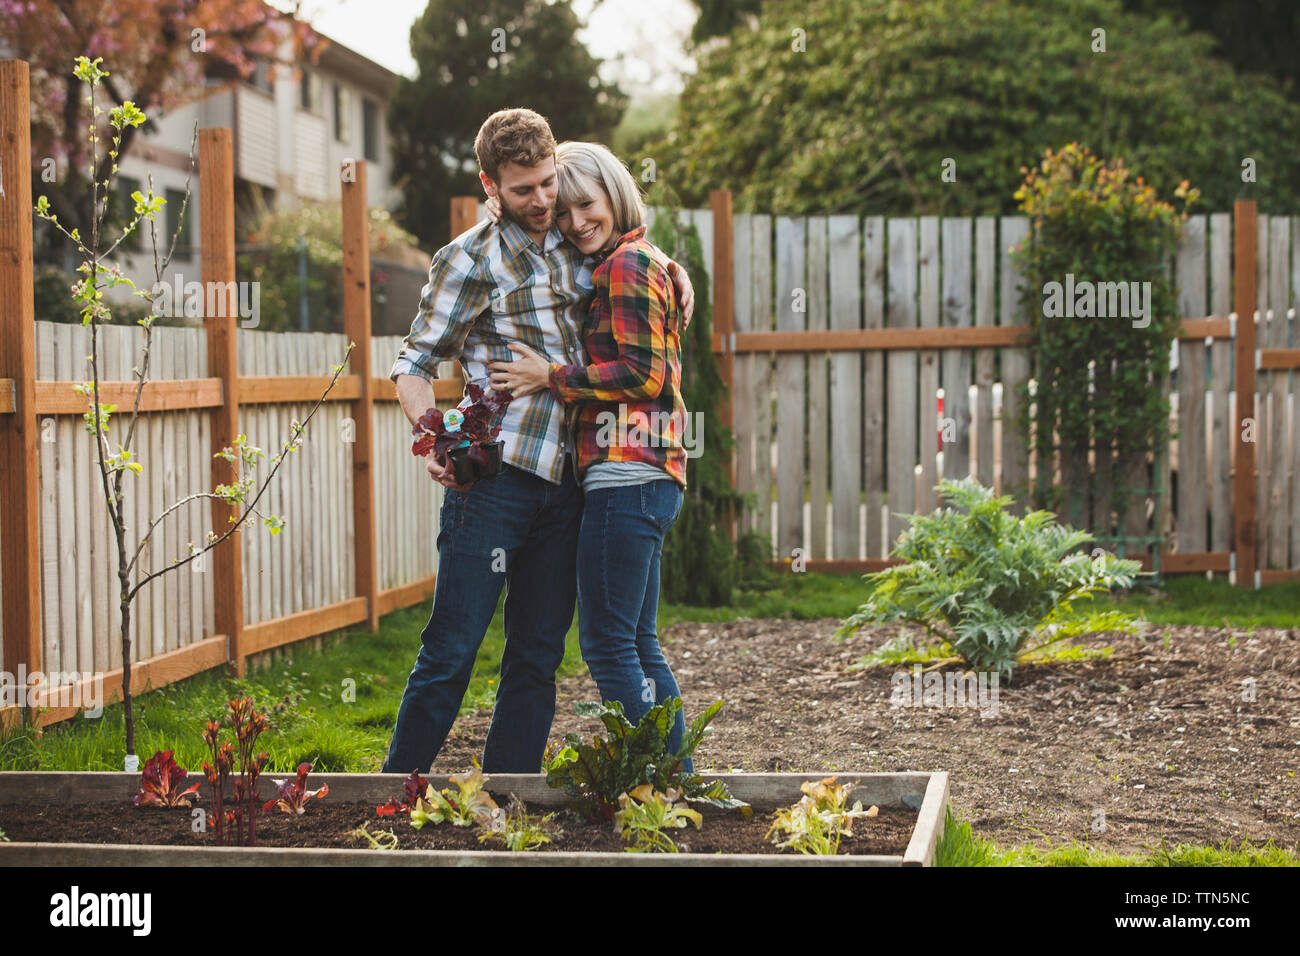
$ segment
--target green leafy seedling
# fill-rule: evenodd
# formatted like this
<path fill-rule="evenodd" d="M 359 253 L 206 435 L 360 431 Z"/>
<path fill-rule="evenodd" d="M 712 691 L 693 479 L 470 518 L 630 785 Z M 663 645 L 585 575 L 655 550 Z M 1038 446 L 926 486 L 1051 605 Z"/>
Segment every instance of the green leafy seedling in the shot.
<path fill-rule="evenodd" d="M 534 851 L 562 835 L 563 831 L 555 821 L 555 812 L 539 816 L 527 814 L 524 804 L 513 793 L 507 807 L 494 810 L 483 825 L 484 829 L 478 838 L 481 843 L 499 842 L 509 851 Z"/>
<path fill-rule="evenodd" d="M 874 806 L 864 810 L 859 800 L 849 809 L 847 801 L 856 784 L 836 784 L 836 777 L 827 777 L 818 782 L 807 781 L 800 786 L 804 796 L 795 804 L 777 811 L 766 838 L 781 849 L 791 849 L 809 855 L 838 855 L 842 836 L 852 836 L 852 823 L 855 818 L 877 816 L 878 808 Z"/>
<path fill-rule="evenodd" d="M 936 489 L 949 505 L 928 515 L 907 514 L 911 527 L 899 537 L 891 554 L 903 562 L 863 577 L 873 587 L 867 601 L 835 631 L 837 639 L 847 639 L 863 627 L 901 622 L 923 626 L 934 644 L 948 645 L 954 658 L 973 670 L 995 670 L 1007 680 L 1032 637 L 1049 629 L 1059 629 L 1077 602 L 1114 587 L 1131 587 L 1142 566 L 1136 561 L 1119 559 L 1103 551 L 1096 559 L 1080 549 L 1093 536 L 1058 524 L 1050 512 L 1038 510 L 1019 518 L 1007 510 L 1013 497 L 996 495 L 973 479 L 942 480 Z M 1122 616 L 1110 615 L 1094 620 L 1112 630 L 1130 626 Z M 897 659 L 910 650 L 899 642 L 885 650 L 885 659 Z"/>
<path fill-rule="evenodd" d="M 369 849 L 389 851 L 396 850 L 398 846 L 398 838 L 392 830 L 381 830 L 371 833 L 368 828 L 369 821 L 365 821 L 361 826 L 353 830 L 348 834 L 355 840 L 365 839 L 369 844 Z"/>
<path fill-rule="evenodd" d="M 625 718 L 621 702 L 574 704 L 577 715 L 599 717 L 609 735 L 607 739 L 598 735 L 588 744 L 575 733 L 567 734 L 564 747 L 547 763 L 547 782 L 551 787 L 564 788 L 582 809 L 611 821 L 620 808 L 619 797 L 646 783 L 662 793 L 675 788 L 689 801 L 706 803 L 725 809 L 737 809 L 744 817 L 753 814 L 748 804 L 733 797 L 723 780 L 708 781 L 698 774 L 684 771 L 684 761 L 692 755 L 707 732 L 707 725 L 723 707 L 721 699 L 712 704 L 686 729 L 680 748 L 674 753 L 668 750 L 667 739 L 682 704 L 681 697 L 671 697 L 651 708 L 635 727 Z"/>
<path fill-rule="evenodd" d="M 634 841 L 633 845 L 626 848 L 627 852 L 662 852 L 676 853 L 680 850 L 667 831 L 693 824 L 698 830 L 702 822 L 702 814 L 677 801 L 683 796 L 679 791 L 670 788 L 665 792 L 656 791 L 647 783 L 619 796 L 619 809 L 614 816 L 615 828 L 625 839 Z"/>
<path fill-rule="evenodd" d="M 413 828 L 420 829 L 427 823 L 437 824 L 447 822 L 457 826 L 473 826 L 485 824 L 499 807 L 485 789 L 486 778 L 477 766 L 472 773 L 453 775 L 448 779 L 457 787 L 458 793 L 452 794 L 450 787 L 438 792 L 430 784 L 425 793 L 410 810 L 410 821 Z"/>

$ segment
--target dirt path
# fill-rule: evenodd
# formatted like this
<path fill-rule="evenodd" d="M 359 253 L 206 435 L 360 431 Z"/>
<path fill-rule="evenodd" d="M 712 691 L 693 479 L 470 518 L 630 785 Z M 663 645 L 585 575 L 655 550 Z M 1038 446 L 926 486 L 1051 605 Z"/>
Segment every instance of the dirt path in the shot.
<path fill-rule="evenodd" d="M 683 689 L 688 719 L 719 696 L 727 702 L 696 757 L 696 767 L 753 771 L 944 770 L 951 772 L 953 811 L 971 823 L 977 835 L 1005 846 L 1033 843 L 1044 848 L 1077 840 L 1115 852 L 1133 853 L 1165 841 L 1213 845 L 1242 839 L 1300 849 L 1300 629 L 1149 628 L 1137 638 L 1115 633 L 1084 638 L 1082 645 L 1115 647 L 1112 659 L 1025 668 L 997 688 L 996 708 L 890 705 L 894 677 L 911 679 L 911 668 L 850 672 L 852 661 L 898 634 L 897 627 L 879 629 L 841 645 L 832 640 L 837 621 L 748 620 L 716 624 L 679 624 L 665 633 L 665 651 Z M 442 773 L 466 769 L 482 748 L 490 715 L 483 713 L 459 721 L 433 769 Z M 596 722 L 572 715 L 572 702 L 597 698 L 594 684 L 585 676 L 562 681 L 552 737 L 595 731 Z"/>

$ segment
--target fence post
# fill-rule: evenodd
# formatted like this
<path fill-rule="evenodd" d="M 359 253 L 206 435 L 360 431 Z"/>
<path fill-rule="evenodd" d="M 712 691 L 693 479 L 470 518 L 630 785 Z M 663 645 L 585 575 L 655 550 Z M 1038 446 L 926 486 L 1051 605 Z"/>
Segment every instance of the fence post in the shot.
<path fill-rule="evenodd" d="M 453 239 L 474 226 L 477 221 L 479 199 L 475 196 L 457 196 L 450 199 L 450 238 Z M 453 364 L 453 373 L 452 380 L 463 381 L 463 373 L 459 362 Z"/>
<path fill-rule="evenodd" d="M 360 395 L 352 404 L 354 423 L 352 452 L 355 575 L 356 594 L 367 600 L 366 626 L 371 633 L 378 630 L 377 558 L 375 544 L 375 527 L 373 459 L 373 394 L 371 368 L 371 335 L 372 331 L 366 164 L 364 160 L 350 160 L 343 163 L 342 189 L 343 298 L 344 332 L 354 346 L 349 358 L 349 372 L 360 377 Z"/>
<path fill-rule="evenodd" d="M 201 241 L 201 267 L 205 293 L 204 328 L 207 336 L 209 376 L 221 379 L 223 403 L 212 410 L 210 453 L 215 454 L 232 444 L 238 432 L 237 303 L 236 291 L 232 135 L 230 128 L 208 128 L 199 130 L 199 154 Z M 238 530 L 213 551 L 214 630 L 228 638 L 228 656 L 240 677 L 245 675 L 246 662 L 242 646 L 243 616 L 242 535 Z M 237 515 L 235 507 L 216 497 L 212 501 L 212 523 L 215 534 L 221 535 Z M 213 484 L 235 484 L 239 479 L 239 466 L 219 458 L 212 458 Z M 222 298 L 215 302 L 217 315 L 207 314 L 207 305 L 214 302 L 213 289 Z"/>
<path fill-rule="evenodd" d="M 41 670 L 39 479 L 36 430 L 32 206 L 30 167 L 30 109 L 29 66 L 24 60 L 0 60 L 0 346 L 0 378 L 12 378 L 12 414 L 0 414 L 0 502 L 0 568 L 3 572 L 3 669 L 16 678 L 21 664 L 30 672 Z"/>
<path fill-rule="evenodd" d="M 1236 314 L 1236 335 L 1234 343 L 1236 408 L 1235 429 L 1236 456 L 1233 477 L 1233 512 L 1236 559 L 1236 584 L 1253 588 L 1255 582 L 1257 526 L 1256 441 L 1258 435 L 1255 421 L 1255 341 L 1257 210 L 1255 200 L 1237 200 L 1234 205 L 1234 310 Z M 1252 439 L 1245 438 L 1245 421 L 1252 419 Z"/>
<path fill-rule="evenodd" d="M 457 196 L 451 198 L 450 207 L 450 232 L 453 239 L 474 226 L 477 220 L 477 209 L 479 198 L 472 196 Z"/>
<path fill-rule="evenodd" d="M 719 410 L 721 425 L 734 433 L 734 353 L 732 346 L 734 331 L 733 230 L 732 197 L 729 189 L 715 189 L 710 191 L 710 200 L 713 216 L 713 256 L 711 286 L 714 305 L 714 332 L 720 336 L 723 349 L 718 361 L 719 371 L 725 390 Z M 736 484 L 736 463 L 734 447 L 727 464 L 730 485 L 734 488 Z M 734 541 L 736 533 L 735 514 L 728 514 L 726 523 L 729 537 Z"/>

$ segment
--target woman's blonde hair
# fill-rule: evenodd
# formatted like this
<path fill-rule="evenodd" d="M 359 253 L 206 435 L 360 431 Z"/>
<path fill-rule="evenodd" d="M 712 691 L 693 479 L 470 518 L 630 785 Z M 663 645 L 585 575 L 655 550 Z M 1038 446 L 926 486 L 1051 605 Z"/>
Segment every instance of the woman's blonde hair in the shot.
<path fill-rule="evenodd" d="M 597 143 L 566 141 L 557 146 L 555 156 L 558 179 L 557 213 L 578 203 L 594 199 L 590 192 L 590 183 L 594 182 L 605 189 L 611 209 L 616 237 L 645 224 L 645 207 L 638 184 L 624 164 L 606 147 Z"/>

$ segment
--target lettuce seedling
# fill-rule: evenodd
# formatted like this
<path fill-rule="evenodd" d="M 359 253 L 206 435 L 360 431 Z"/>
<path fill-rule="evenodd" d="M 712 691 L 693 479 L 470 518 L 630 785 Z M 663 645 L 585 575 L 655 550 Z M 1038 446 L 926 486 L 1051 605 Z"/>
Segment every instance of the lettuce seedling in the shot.
<path fill-rule="evenodd" d="M 328 784 L 323 784 L 319 790 L 307 791 L 304 785 L 313 765 L 305 762 L 298 766 L 296 780 L 272 781 L 280 797 L 269 801 L 263 807 L 263 813 L 269 812 L 272 807 L 278 807 L 281 811 L 300 815 L 305 812 L 305 805 L 308 800 L 314 798 L 322 798 L 329 793 Z"/>
<path fill-rule="evenodd" d="M 427 823 L 449 822 L 457 826 L 472 826 L 486 823 L 498 806 L 484 788 L 487 780 L 477 766 L 473 773 L 449 776 L 449 781 L 456 785 L 459 792 L 454 795 L 448 787 L 440 792 L 429 786 L 424 795 L 410 809 L 411 825 L 419 830 Z"/>
<path fill-rule="evenodd" d="M 390 816 L 409 812 L 423 797 L 429 789 L 429 785 L 423 776 L 413 771 L 404 783 L 404 795 L 402 801 L 392 798 L 386 803 L 377 807 L 377 815 L 382 816 Z"/>
<path fill-rule="evenodd" d="M 190 807 L 191 803 L 188 798 L 197 794 L 201 786 L 201 780 L 182 790 L 188 772 L 174 761 L 173 750 L 158 751 L 146 761 L 142 773 L 140 789 L 133 801 L 135 806 Z"/>
<path fill-rule="evenodd" d="M 656 791 L 647 783 L 619 796 L 620 809 L 614 814 L 615 830 L 629 840 L 635 839 L 634 845 L 626 848 L 627 852 L 680 852 L 666 830 L 672 828 L 683 828 L 692 822 L 698 830 L 703 820 L 700 813 L 676 802 L 683 795 L 671 787 L 665 792 Z"/>
<path fill-rule="evenodd" d="M 838 855 L 841 836 L 852 836 L 852 822 L 855 817 L 877 817 L 878 809 L 875 805 L 864 811 L 860 801 L 855 802 L 850 810 L 846 800 L 856 784 L 837 784 L 833 775 L 817 782 L 807 781 L 800 786 L 804 796 L 792 806 L 776 811 L 773 823 L 765 837 L 781 849 L 793 849 L 805 854 Z M 786 836 L 785 840 L 778 839 L 783 832 Z"/>

